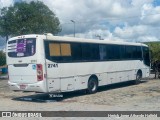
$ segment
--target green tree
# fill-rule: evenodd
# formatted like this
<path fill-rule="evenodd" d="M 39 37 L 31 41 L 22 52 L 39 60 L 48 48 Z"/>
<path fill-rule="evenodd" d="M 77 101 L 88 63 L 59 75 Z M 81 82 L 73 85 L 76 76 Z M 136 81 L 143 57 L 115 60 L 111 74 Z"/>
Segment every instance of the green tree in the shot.
<path fill-rule="evenodd" d="M 60 22 L 58 18 L 56 16 L 47 6 L 42 3 L 44 2 L 36 1 L 38 2 L 33 1 L 29 3 L 23 2 L 19 3 L 15 3 L 14 6 L 13 6 L 6 8 L 2 8 L 0 11 L 0 18 L 1 16 L 0 23 L 0 35 L 7 38 L 5 39 L 8 39 L 8 36 L 14 36 L 26 34 L 31 34 L 35 33 L 36 34 L 51 33 L 55 35 L 56 34 L 61 31 Z"/>
<path fill-rule="evenodd" d="M 151 43 L 146 43 L 149 47 L 150 48 L 151 56 L 152 61 L 160 60 L 160 42 L 149 42 Z"/>
<path fill-rule="evenodd" d="M 0 51 L 0 66 L 6 65 L 6 56 L 4 52 Z"/>

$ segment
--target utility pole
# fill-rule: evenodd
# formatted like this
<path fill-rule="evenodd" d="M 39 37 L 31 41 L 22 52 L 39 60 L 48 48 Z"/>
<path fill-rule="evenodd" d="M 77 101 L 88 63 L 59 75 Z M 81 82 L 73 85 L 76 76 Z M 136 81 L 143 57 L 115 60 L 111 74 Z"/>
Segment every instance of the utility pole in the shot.
<path fill-rule="evenodd" d="M 70 21 L 74 24 L 74 38 L 75 36 L 75 21 L 73 20 Z"/>

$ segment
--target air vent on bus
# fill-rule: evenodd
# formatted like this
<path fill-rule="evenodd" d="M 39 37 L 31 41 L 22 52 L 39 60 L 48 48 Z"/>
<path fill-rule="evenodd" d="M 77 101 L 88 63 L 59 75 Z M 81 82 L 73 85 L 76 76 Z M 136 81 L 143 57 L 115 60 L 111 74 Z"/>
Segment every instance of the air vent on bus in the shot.
<path fill-rule="evenodd" d="M 12 66 L 17 67 L 26 67 L 30 64 L 15 64 Z"/>

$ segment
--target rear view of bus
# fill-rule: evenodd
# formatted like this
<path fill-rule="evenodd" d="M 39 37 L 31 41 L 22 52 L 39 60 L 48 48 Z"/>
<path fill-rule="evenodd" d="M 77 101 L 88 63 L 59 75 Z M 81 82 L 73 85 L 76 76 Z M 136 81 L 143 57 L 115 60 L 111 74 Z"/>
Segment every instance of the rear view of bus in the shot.
<path fill-rule="evenodd" d="M 45 62 L 43 58 L 44 54 L 42 50 L 44 50 L 39 48 L 43 47 L 41 44 L 42 41 L 43 43 L 43 39 L 40 38 L 43 36 L 33 35 L 26 35 L 24 36 L 20 36 L 9 39 L 7 43 L 7 60 L 9 76 L 9 80 L 8 83 L 11 90 L 18 91 L 31 91 L 46 92 L 45 73 L 45 69 L 44 64 Z"/>

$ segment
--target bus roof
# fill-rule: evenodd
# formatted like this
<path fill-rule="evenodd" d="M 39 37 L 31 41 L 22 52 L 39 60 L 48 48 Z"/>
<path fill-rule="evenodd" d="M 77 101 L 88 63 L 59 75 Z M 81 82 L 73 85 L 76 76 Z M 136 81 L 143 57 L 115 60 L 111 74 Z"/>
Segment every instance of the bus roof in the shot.
<path fill-rule="evenodd" d="M 94 39 L 78 38 L 72 37 L 60 36 L 56 36 L 49 34 L 44 35 L 36 34 L 31 34 L 27 35 L 17 36 L 9 39 L 8 41 L 16 39 L 29 38 L 36 38 L 41 37 L 45 40 L 57 41 L 70 42 L 75 42 L 88 43 L 92 43 L 107 44 L 111 44 L 122 45 L 126 45 L 141 46 L 147 46 L 146 44 L 140 43 L 128 42 L 116 41 L 100 40 Z"/>
<path fill-rule="evenodd" d="M 148 46 L 146 44 L 140 43 L 129 42 L 115 41 L 101 40 L 96 39 L 92 39 L 78 38 L 73 37 L 59 36 L 53 36 L 49 35 L 48 37 L 47 35 L 47 40 L 59 41 L 63 41 L 66 42 L 64 41 L 69 42 L 77 42 L 88 43 L 92 43 L 107 44 L 112 44 L 127 45 L 142 46 Z"/>

